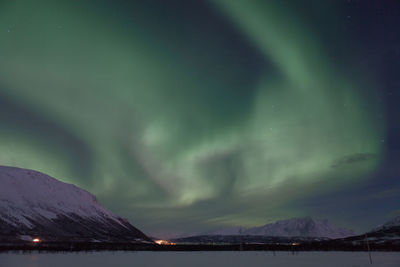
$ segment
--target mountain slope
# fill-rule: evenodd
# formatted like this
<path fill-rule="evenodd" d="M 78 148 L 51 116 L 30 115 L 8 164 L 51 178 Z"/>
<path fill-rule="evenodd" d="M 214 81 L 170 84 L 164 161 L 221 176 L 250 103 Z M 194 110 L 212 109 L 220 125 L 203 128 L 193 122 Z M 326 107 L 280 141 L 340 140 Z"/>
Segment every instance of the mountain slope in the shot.
<path fill-rule="evenodd" d="M 40 172 L 12 167 L 0 166 L 0 237 L 4 240 L 14 240 L 21 236 L 26 240 L 26 236 L 35 237 L 40 237 L 45 240 L 54 241 L 108 241 L 151 242 L 149 238 L 129 223 L 126 219 L 116 216 L 97 202 L 96 198 L 88 192 L 73 185 L 64 183 Z"/>
<path fill-rule="evenodd" d="M 266 236 L 295 237 L 316 237 L 337 238 L 341 238 L 354 235 L 353 231 L 344 228 L 340 228 L 334 225 L 327 220 L 317 220 L 309 217 L 297 218 L 286 220 L 277 221 L 277 222 L 258 227 L 248 228 L 242 228 L 242 227 L 223 229 L 218 231 L 206 233 L 209 235 L 243 235 Z"/>
<path fill-rule="evenodd" d="M 400 216 L 397 216 L 391 220 L 373 229 L 372 231 L 378 231 L 388 229 L 394 227 L 400 227 Z"/>
<path fill-rule="evenodd" d="M 358 245 L 367 246 L 367 244 L 374 246 L 380 246 L 381 249 L 387 249 L 391 250 L 396 248 L 399 249 L 400 243 L 400 217 L 397 217 L 379 226 L 364 234 L 350 237 L 337 239 L 329 241 L 327 244 L 332 245 Z"/>

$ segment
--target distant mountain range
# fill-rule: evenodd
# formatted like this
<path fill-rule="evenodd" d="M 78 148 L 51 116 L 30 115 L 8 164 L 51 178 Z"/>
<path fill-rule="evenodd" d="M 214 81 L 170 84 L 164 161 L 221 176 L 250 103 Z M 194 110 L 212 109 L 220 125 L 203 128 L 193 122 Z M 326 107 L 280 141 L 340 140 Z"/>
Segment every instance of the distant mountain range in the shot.
<path fill-rule="evenodd" d="M 47 175 L 36 171 L 11 167 L 0 166 L 0 242 L 28 241 L 37 238 L 48 241 L 93 241 L 98 242 L 102 241 L 113 242 L 153 242 L 145 234 L 130 224 L 127 220 L 115 215 L 98 203 L 95 197 L 90 193 L 71 184 L 61 182 Z"/>
<path fill-rule="evenodd" d="M 348 229 L 335 226 L 327 220 L 319 220 L 308 217 L 303 218 L 298 218 L 283 220 L 257 227 L 249 228 L 240 227 L 223 229 L 216 231 L 204 233 L 207 235 L 242 235 L 265 236 L 296 237 L 313 237 L 336 238 L 340 238 L 355 235 L 354 231 Z"/>
<path fill-rule="evenodd" d="M 294 243 L 301 243 L 318 242 L 331 240 L 328 238 L 306 237 L 292 237 L 272 236 L 250 235 L 198 235 L 188 237 L 176 238 L 171 240 L 172 242 L 180 244 L 239 244 L 243 243 L 252 244 L 283 244 L 290 245 Z"/>
<path fill-rule="evenodd" d="M 192 236 L 173 239 L 172 241 L 177 243 L 198 244 L 238 244 L 242 243 L 257 244 L 287 244 L 310 243 L 317 244 L 316 247 L 324 246 L 327 248 L 337 247 L 341 248 L 349 246 L 366 246 L 367 242 L 372 245 L 377 245 L 387 247 L 400 246 L 400 216 L 399 216 L 364 234 L 360 235 L 355 235 L 353 231 L 342 228 L 335 227 L 326 220 L 315 220 L 309 217 L 284 220 L 258 227 L 250 228 L 237 227 L 224 229 L 217 231 Z"/>

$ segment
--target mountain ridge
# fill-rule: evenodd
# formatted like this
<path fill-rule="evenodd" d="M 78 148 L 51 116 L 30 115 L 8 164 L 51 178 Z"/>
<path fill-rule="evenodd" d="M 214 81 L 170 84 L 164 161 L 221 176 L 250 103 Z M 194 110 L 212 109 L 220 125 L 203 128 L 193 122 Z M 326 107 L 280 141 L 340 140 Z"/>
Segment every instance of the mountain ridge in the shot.
<path fill-rule="evenodd" d="M 354 231 L 348 229 L 335 226 L 326 219 L 318 220 L 320 219 L 314 219 L 308 216 L 309 217 L 286 219 L 288 220 L 280 220 L 273 223 L 269 223 L 262 226 L 248 228 L 240 227 L 227 228 L 215 231 L 203 233 L 206 235 L 243 235 L 266 236 L 295 237 L 315 237 L 340 238 L 355 235 Z"/>

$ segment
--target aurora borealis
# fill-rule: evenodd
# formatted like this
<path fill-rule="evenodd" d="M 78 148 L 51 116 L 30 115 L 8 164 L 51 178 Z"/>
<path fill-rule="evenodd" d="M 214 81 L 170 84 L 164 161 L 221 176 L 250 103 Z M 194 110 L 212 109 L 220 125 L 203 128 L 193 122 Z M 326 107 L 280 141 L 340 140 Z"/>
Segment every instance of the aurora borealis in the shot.
<path fill-rule="evenodd" d="M 393 167 L 400 156 L 387 147 L 394 129 L 392 118 L 393 110 L 393 76 L 384 76 L 380 70 L 387 63 L 381 53 L 386 43 L 363 42 L 372 33 L 360 29 L 371 11 L 379 26 L 381 13 L 367 1 L 228 1 L 9 1 L 0 3 L 0 149 L 0 164 L 35 169 L 69 183 L 73 183 L 95 194 L 101 203 L 115 212 L 126 217 L 145 232 L 168 232 L 201 231 L 232 225 L 254 226 L 281 219 L 307 215 L 326 217 L 335 222 L 361 229 L 382 221 L 397 209 L 391 205 L 400 190 L 396 169 L 386 173 L 388 164 Z M 373 200 L 375 205 L 370 214 L 358 212 Z M 397 34 L 392 41 L 393 47 L 399 47 L 399 38 Z M 379 216 L 368 224 L 362 218 Z M 387 0 L 385 12 L 393 9 Z M 392 94 L 390 100 L 384 100 L 388 92 Z M 326 210 L 316 203 L 324 203 Z"/>

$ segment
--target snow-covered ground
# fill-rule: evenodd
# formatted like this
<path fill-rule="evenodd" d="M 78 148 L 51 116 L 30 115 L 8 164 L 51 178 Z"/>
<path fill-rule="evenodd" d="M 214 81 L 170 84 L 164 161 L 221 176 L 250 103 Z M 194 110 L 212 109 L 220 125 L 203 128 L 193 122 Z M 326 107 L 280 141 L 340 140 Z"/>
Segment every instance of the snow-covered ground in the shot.
<path fill-rule="evenodd" d="M 396 267 L 400 266 L 400 253 L 390 252 L 372 252 L 373 265 L 369 261 L 368 253 L 364 252 L 302 252 L 294 255 L 289 252 L 272 252 L 268 251 L 266 252 L 106 252 L 54 254 L 40 254 L 36 253 L 28 254 L 0 254 L 0 266 L 24 266 L 39 267 L 56 266 L 60 267 L 79 266 L 95 267 L 108 266 L 169 266 L 173 267 L 188 266 L 194 267 L 213 266 L 227 266 L 231 267 L 242 266 L 250 267 L 253 266 L 296 266 L 307 267 L 314 266 L 335 267 L 339 266 L 344 267 L 361 267 L 365 266 Z"/>

